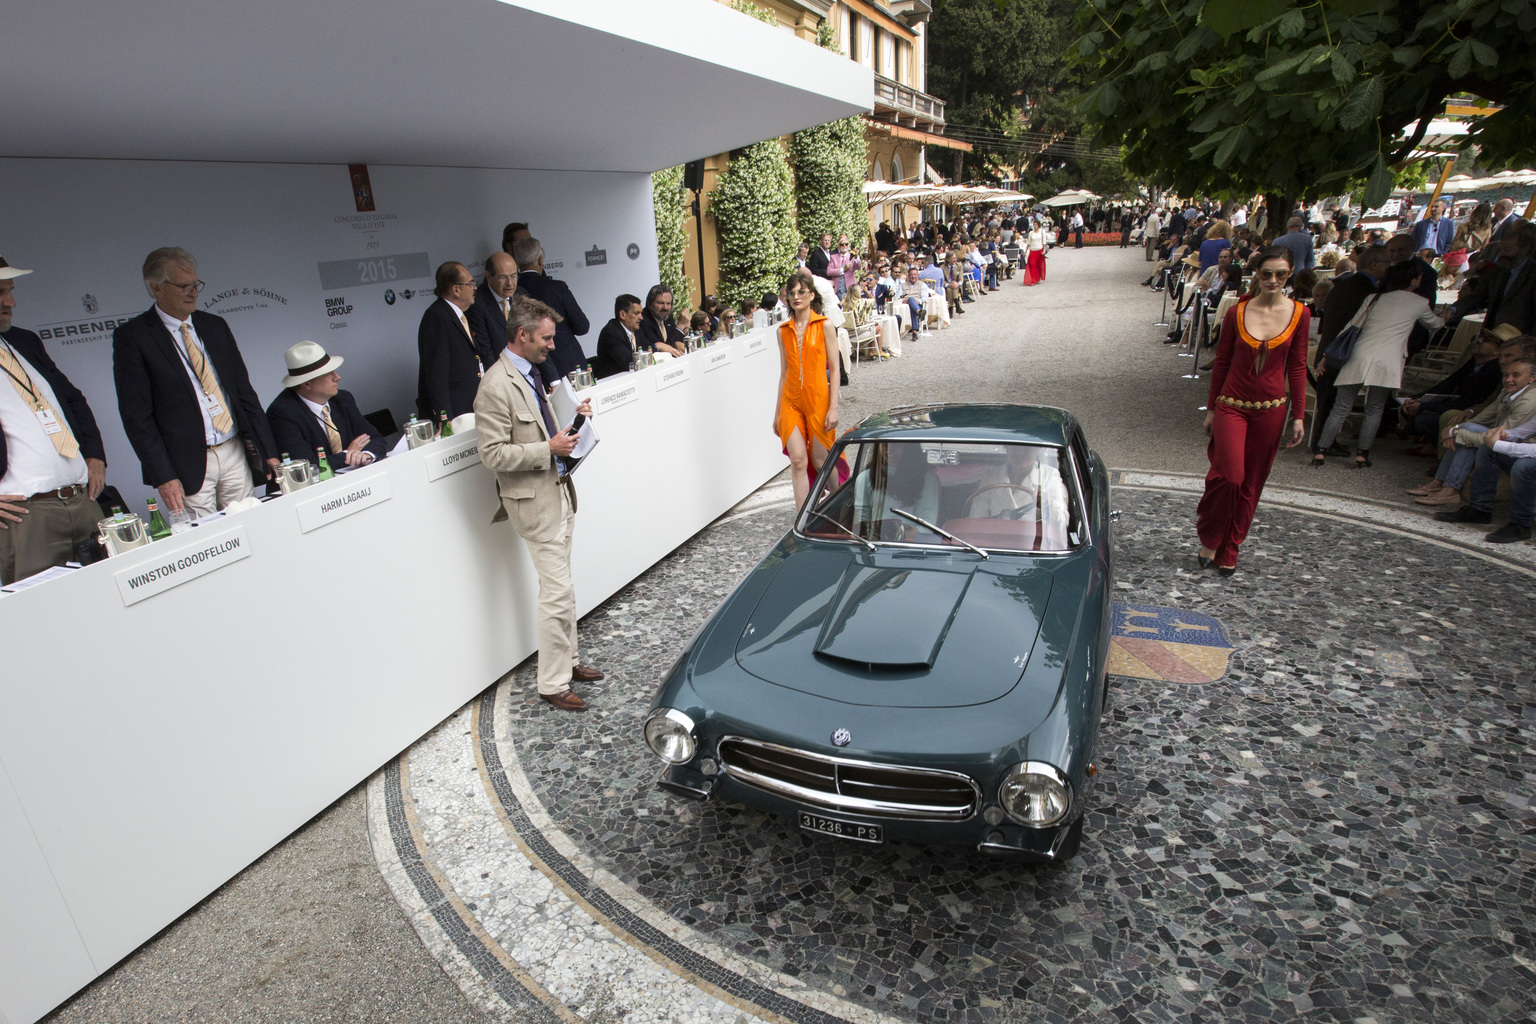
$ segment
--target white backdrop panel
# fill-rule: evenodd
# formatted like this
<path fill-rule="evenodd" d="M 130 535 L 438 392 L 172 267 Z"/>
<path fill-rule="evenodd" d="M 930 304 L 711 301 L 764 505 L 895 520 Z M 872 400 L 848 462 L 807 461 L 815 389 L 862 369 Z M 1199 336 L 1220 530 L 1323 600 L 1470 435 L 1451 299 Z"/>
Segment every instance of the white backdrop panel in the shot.
<path fill-rule="evenodd" d="M 141 273 L 143 258 L 159 245 L 180 245 L 195 254 L 206 287 L 199 306 L 228 319 L 263 405 L 278 394 L 285 348 L 300 340 L 315 340 L 347 361 L 340 374 L 364 412 L 387 407 L 402 421 L 415 409 L 417 324 L 432 295 L 432 271 L 445 259 L 464 261 L 479 279 L 484 257 L 499 248 L 502 226 L 511 221 L 527 221 L 546 249 L 546 271 L 567 282 L 593 325 L 583 340 L 589 355 L 619 293 L 643 294 L 658 276 L 649 174 L 621 172 L 574 172 L 383 166 L 369 168 L 376 212 L 357 213 L 347 166 L 340 165 L 260 164 L 84 160 L 0 159 L 0 256 L 35 273 L 17 280 L 15 324 L 39 332 L 61 368 L 86 395 L 106 438 L 110 481 L 137 507 L 144 495 L 139 466 L 122 431 L 111 373 L 111 327 L 150 308 Z"/>

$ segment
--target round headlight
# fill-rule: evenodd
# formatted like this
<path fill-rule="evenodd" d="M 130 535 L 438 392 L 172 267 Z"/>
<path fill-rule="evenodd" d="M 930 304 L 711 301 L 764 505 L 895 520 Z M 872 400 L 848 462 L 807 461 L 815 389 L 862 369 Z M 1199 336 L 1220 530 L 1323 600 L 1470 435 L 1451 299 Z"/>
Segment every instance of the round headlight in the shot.
<path fill-rule="evenodd" d="M 697 747 L 694 722 L 682 712 L 669 708 L 658 708 L 649 715 L 644 726 L 645 739 L 650 749 L 659 757 L 671 764 L 684 764 L 694 757 Z"/>
<path fill-rule="evenodd" d="M 1071 786 L 1065 775 L 1053 766 L 1043 762 L 1026 762 L 1015 767 L 999 788 L 999 802 L 1010 818 L 1023 825 L 1033 827 L 1045 827 L 1058 823 L 1067 813 L 1071 804 Z"/>

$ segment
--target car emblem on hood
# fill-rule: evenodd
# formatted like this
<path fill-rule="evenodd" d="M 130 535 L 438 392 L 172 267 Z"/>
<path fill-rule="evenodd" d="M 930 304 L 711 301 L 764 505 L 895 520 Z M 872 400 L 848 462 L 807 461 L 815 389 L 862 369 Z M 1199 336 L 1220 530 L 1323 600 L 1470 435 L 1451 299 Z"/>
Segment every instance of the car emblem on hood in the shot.
<path fill-rule="evenodd" d="M 834 731 L 831 737 L 831 741 L 835 746 L 844 747 L 851 743 L 852 738 L 851 733 L 847 728 L 839 728 Z"/>

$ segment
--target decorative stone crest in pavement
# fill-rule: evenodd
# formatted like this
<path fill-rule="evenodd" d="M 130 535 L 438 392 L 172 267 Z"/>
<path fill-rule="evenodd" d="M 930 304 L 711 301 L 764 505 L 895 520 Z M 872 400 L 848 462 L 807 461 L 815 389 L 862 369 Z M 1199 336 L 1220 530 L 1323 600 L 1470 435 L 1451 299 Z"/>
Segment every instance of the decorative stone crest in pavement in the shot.
<path fill-rule="evenodd" d="M 1189 683 L 1208 683 L 1216 681 L 1225 673 L 1233 645 L 1227 641 L 1224 628 L 1216 619 L 1199 613 L 1173 608 L 1117 603 L 1113 606 L 1109 674 L 1150 680 Z"/>

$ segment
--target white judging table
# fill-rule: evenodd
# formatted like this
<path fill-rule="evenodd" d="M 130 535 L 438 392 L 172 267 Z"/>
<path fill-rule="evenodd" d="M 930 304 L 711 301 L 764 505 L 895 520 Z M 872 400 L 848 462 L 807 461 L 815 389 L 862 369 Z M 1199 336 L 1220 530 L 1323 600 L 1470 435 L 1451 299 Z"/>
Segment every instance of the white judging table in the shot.
<path fill-rule="evenodd" d="M 536 577 L 511 526 L 490 523 L 497 504 L 493 475 L 479 463 L 477 436 L 467 432 L 0 599 L 0 634 L 5 670 L 0 680 L 0 1022 L 30 1023 L 137 947 L 535 651 Z M 591 610 L 788 465 L 769 428 L 780 365 L 771 328 L 633 373 L 604 379 L 590 389 L 601 441 L 577 472 L 578 509 L 573 564 L 580 613 Z"/>

